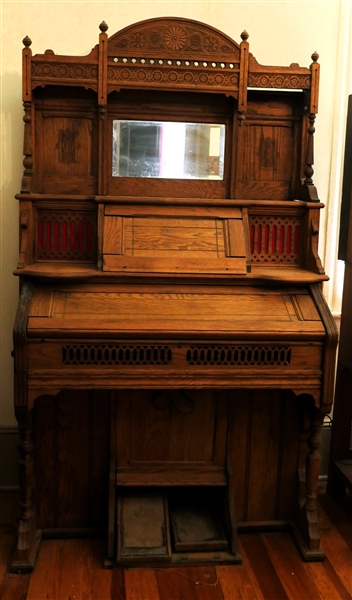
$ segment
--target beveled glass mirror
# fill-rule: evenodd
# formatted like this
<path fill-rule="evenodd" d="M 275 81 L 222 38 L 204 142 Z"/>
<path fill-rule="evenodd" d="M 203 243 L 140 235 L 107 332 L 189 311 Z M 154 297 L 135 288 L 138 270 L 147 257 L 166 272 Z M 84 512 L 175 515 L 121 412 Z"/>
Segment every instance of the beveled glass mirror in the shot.
<path fill-rule="evenodd" d="M 159 121 L 113 120 L 113 145 L 112 176 L 117 177 L 131 177 L 177 179 L 216 180 L 223 180 L 224 174 L 225 124 L 167 122 Z"/>

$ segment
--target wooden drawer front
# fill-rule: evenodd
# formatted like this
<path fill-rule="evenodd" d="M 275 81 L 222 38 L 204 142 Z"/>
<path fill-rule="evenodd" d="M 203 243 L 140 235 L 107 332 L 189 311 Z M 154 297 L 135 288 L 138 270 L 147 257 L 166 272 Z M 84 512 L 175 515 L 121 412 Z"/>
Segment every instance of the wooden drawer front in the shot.
<path fill-rule="evenodd" d="M 162 216 L 151 213 L 138 216 L 104 215 L 104 235 L 103 250 L 105 271 L 166 272 L 184 273 L 189 272 L 229 273 L 246 274 L 246 255 L 243 222 L 240 214 L 234 218 L 220 218 L 197 216 Z"/>

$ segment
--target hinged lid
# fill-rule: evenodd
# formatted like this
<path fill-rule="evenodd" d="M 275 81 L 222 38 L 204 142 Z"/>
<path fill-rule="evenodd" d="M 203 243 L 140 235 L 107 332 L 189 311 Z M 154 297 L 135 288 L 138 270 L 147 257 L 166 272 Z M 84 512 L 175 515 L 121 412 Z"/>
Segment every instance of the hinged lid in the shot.
<path fill-rule="evenodd" d="M 246 250 L 246 235 L 242 212 L 240 208 L 220 209 L 200 207 L 168 207 L 167 215 L 164 206 L 129 206 L 109 205 L 105 207 L 103 254 L 103 271 L 112 271 L 150 273 L 173 273 L 177 274 L 198 273 L 209 273 L 245 275 L 249 269 L 249 257 Z"/>

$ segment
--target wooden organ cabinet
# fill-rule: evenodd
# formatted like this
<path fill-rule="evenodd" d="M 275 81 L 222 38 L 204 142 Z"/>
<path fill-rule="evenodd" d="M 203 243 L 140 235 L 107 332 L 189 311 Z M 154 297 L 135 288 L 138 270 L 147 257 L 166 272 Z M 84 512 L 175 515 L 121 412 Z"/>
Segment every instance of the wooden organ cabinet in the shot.
<path fill-rule="evenodd" d="M 87 57 L 59 56 L 51 50 L 32 56 L 30 38 L 23 39 L 24 172 L 20 194 L 20 256 L 16 272 L 22 284 L 14 332 L 15 401 L 21 441 L 19 466 L 21 507 L 17 548 L 11 569 L 18 572 L 33 569 L 42 536 L 72 536 L 105 532 L 107 539 L 105 566 L 239 563 L 237 529 L 290 527 L 305 560 L 323 560 L 317 523 L 316 496 L 320 458 L 320 428 L 332 401 L 337 331 L 321 292 L 321 283 L 327 279 L 317 253 L 321 203 L 312 179 L 314 121 L 318 109 L 319 55 L 313 54 L 311 68 L 261 66 L 249 52 L 248 33 L 242 32 L 240 45 L 207 24 L 181 18 L 156 18 L 134 24 L 109 37 L 106 23 L 101 23 L 99 43 Z"/>

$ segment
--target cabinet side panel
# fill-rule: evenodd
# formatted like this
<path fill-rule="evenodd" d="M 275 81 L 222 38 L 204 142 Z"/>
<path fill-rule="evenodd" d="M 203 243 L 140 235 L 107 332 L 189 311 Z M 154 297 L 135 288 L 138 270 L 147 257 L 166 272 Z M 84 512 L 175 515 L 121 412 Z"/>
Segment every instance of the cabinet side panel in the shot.
<path fill-rule="evenodd" d="M 36 486 L 38 501 L 38 528 L 73 528 L 102 527 L 106 524 L 107 510 L 107 489 L 109 462 L 109 392 L 102 391 L 98 392 L 75 390 L 61 392 L 56 398 L 45 396 L 37 399 L 35 405 L 35 444 L 36 448 L 35 463 Z"/>

